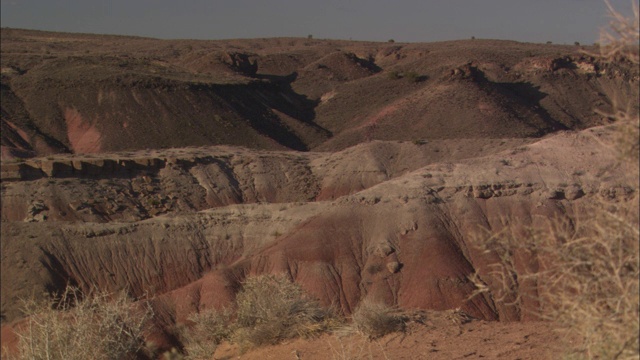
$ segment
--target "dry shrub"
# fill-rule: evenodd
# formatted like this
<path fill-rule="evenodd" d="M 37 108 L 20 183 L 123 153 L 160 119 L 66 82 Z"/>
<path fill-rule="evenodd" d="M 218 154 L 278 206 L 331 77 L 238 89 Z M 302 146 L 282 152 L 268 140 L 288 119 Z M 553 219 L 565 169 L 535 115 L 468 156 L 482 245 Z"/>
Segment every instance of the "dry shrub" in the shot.
<path fill-rule="evenodd" d="M 236 298 L 237 314 L 236 325 L 237 329 L 232 338 L 239 343 L 241 348 L 245 350 L 252 347 L 268 344 L 274 344 L 284 339 L 299 337 L 307 337 L 326 331 L 336 323 L 335 318 L 330 311 L 322 308 L 319 303 L 306 295 L 300 286 L 290 281 L 287 277 L 279 275 L 261 275 L 247 279 Z"/>
<path fill-rule="evenodd" d="M 493 264 L 484 278 L 476 273 L 472 278 L 477 287 L 477 293 L 489 292 L 498 304 L 520 306 L 526 300 L 531 300 L 530 304 L 537 304 L 536 309 L 528 309 L 541 318 L 551 320 L 572 339 L 578 341 L 566 347 L 569 358 L 626 359 L 638 359 L 640 355 L 639 333 L 640 329 L 640 270 L 638 196 L 636 187 L 633 200 L 614 203 L 595 203 L 579 212 L 581 216 L 573 220 L 549 220 L 547 228 L 526 229 L 513 224 L 506 226 L 503 231 L 476 239 L 474 245 L 492 258 Z M 626 98 L 610 93 L 614 111 L 608 115 L 617 125 L 620 140 L 610 145 L 620 153 L 620 160 L 610 168 L 615 168 L 633 178 L 631 182 L 638 183 L 639 115 L 637 98 Z M 632 18 L 628 19 L 616 12 L 607 1 L 612 18 L 611 31 L 604 33 L 600 57 L 606 62 L 629 62 L 638 65 L 638 5 L 634 4 Z"/>
<path fill-rule="evenodd" d="M 599 57 L 609 61 L 616 61 L 620 59 L 625 59 L 630 61 L 635 64 L 640 63 L 640 54 L 638 51 L 638 47 L 640 40 L 639 8 L 637 2 L 631 1 L 632 8 L 632 12 L 631 16 L 626 16 L 615 9 L 608 0 L 605 0 L 611 20 L 609 24 L 609 29 L 604 29 L 601 33 L 600 45 L 601 44 Z"/>
<path fill-rule="evenodd" d="M 611 20 L 608 29 L 604 29 L 601 33 L 601 45 L 599 54 L 591 54 L 608 63 L 628 62 L 637 68 L 640 63 L 640 13 L 638 3 L 632 0 L 632 13 L 629 17 L 615 10 L 608 0 L 605 0 Z M 613 109 L 610 113 L 596 109 L 600 114 L 620 124 L 621 128 L 619 139 L 617 146 L 622 158 L 631 159 L 637 163 L 640 149 L 640 118 L 638 114 L 638 97 L 625 98 L 616 93 L 609 94 Z M 637 84 L 630 86 L 637 87 Z"/>
<path fill-rule="evenodd" d="M 228 340 L 232 332 L 232 312 L 226 309 L 220 310 L 208 309 L 189 316 L 188 320 L 192 322 L 193 326 L 181 328 L 180 335 L 184 349 L 187 353 L 189 359 L 211 359 L 220 343 L 225 340 Z"/>
<path fill-rule="evenodd" d="M 568 349 L 571 354 L 581 357 L 609 359 L 637 358 L 639 351 L 638 336 L 639 330 L 639 264 L 638 221 L 633 212 L 627 212 L 624 208 L 610 205 L 605 209 L 601 208 L 593 209 L 580 220 L 573 222 L 550 219 L 548 229 L 527 229 L 527 235 L 523 236 L 516 225 L 510 225 L 503 231 L 474 243 L 488 254 L 497 255 L 497 261 L 492 264 L 486 280 L 477 275 L 472 278 L 479 292 L 490 292 L 498 304 L 520 306 L 524 300 L 531 300 L 538 304 L 538 309 L 529 309 L 539 318 L 554 321 L 569 339 L 578 339 L 579 346 Z M 517 266 L 527 257 L 535 259 L 536 266 Z M 522 283 L 536 284 L 535 292 L 528 291 L 522 287 Z"/>
<path fill-rule="evenodd" d="M 16 331 L 18 338 L 18 359 L 58 359 L 62 360 L 87 359 L 133 359 L 144 349 L 144 328 L 152 315 L 150 308 L 137 306 L 124 294 L 116 295 L 101 293 L 83 299 L 79 289 L 68 286 L 61 295 L 43 302 L 25 301 L 24 310 L 27 316 L 26 323 Z"/>
<path fill-rule="evenodd" d="M 402 316 L 397 309 L 390 307 L 385 304 L 367 299 L 364 299 L 358 306 L 352 315 L 352 325 L 355 330 L 371 339 L 379 338 L 387 334 L 395 332 L 400 332 L 405 330 L 406 321 L 406 317 Z"/>

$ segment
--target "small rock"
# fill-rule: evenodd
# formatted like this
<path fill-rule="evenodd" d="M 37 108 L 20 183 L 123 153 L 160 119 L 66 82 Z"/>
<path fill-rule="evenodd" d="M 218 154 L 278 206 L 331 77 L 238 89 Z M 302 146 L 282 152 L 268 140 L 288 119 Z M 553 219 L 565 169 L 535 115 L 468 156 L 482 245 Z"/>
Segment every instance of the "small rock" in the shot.
<path fill-rule="evenodd" d="M 393 274 L 398 272 L 400 270 L 401 266 L 399 262 L 397 262 L 393 261 L 395 262 L 390 262 L 386 264 L 386 266 L 389 272 Z"/>
<path fill-rule="evenodd" d="M 39 214 L 33 217 L 33 219 L 37 222 L 42 222 L 47 220 L 48 216 L 44 214 Z"/>
<path fill-rule="evenodd" d="M 384 244 L 380 244 L 376 249 L 375 253 L 377 256 L 384 257 L 389 255 L 395 251 L 391 246 L 391 245 L 387 243 L 382 243 Z"/>
<path fill-rule="evenodd" d="M 48 210 L 48 208 L 44 203 L 43 201 L 39 200 L 38 201 L 34 201 L 29 207 L 27 211 L 29 215 L 33 216 L 45 210 Z"/>
<path fill-rule="evenodd" d="M 564 194 L 565 198 L 569 200 L 574 200 L 580 198 L 585 195 L 585 194 L 582 188 L 578 186 L 572 186 L 566 189 L 565 188 Z"/>

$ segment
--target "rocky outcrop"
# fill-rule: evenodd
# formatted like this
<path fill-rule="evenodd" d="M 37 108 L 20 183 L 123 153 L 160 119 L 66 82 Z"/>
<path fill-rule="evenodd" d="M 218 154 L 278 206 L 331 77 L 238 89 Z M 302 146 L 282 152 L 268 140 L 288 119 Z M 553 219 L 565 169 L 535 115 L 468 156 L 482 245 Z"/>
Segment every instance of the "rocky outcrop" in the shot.
<path fill-rule="evenodd" d="M 373 142 L 336 153 L 303 153 L 263 152 L 223 147 L 199 148 L 162 151 L 155 156 L 149 152 L 105 154 L 101 157 L 73 156 L 60 156 L 29 159 L 25 161 L 6 161 L 1 164 L 3 189 L 2 220 L 18 221 L 28 218 L 27 207 L 34 201 L 43 201 L 48 207 L 46 221 L 75 220 L 106 222 L 111 221 L 135 221 L 164 214 L 197 211 L 233 204 L 248 203 L 286 203 L 333 199 L 360 191 L 413 170 L 437 160 L 437 156 L 450 156 L 449 144 L 435 141 L 429 144 L 418 146 L 412 143 Z M 431 147 L 440 147 L 443 151 L 433 152 Z M 501 148 L 489 148 L 487 152 L 499 151 Z M 460 152 L 459 157 L 470 156 Z"/>

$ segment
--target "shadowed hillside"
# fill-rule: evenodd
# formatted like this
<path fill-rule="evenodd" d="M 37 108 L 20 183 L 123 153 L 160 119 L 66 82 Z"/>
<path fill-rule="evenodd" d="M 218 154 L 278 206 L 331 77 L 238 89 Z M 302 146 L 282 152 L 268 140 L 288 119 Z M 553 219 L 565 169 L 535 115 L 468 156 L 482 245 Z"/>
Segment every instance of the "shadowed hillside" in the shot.
<path fill-rule="evenodd" d="M 265 39 L 222 41 L 172 41 L 141 38 L 53 33 L 2 28 L 2 92 L 3 156 L 43 155 L 60 152 L 84 153 L 210 145 L 239 145 L 258 149 L 337 150 L 373 139 L 410 141 L 421 139 L 536 137 L 560 130 L 581 129 L 603 123 L 593 109 L 607 106 L 606 91 L 622 86 L 623 96 L 637 94 L 637 87 L 622 84 L 638 84 L 638 68 L 609 66 L 584 53 L 581 47 L 517 43 L 508 41 L 476 40 L 423 44 L 376 43 L 301 39 Z"/>

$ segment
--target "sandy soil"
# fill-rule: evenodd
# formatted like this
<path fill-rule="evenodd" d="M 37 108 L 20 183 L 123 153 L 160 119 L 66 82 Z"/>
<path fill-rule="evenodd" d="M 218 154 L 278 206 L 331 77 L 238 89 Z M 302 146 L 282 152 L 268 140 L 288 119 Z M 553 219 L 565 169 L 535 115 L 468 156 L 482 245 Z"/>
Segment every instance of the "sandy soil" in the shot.
<path fill-rule="evenodd" d="M 433 359 L 438 360 L 461 359 L 511 359 L 532 360 L 555 359 L 558 353 L 560 344 L 558 336 L 547 323 L 536 322 L 512 323 L 489 322 L 477 320 L 461 323 L 459 318 L 452 316 L 453 312 L 430 312 L 425 314 L 422 323 L 413 322 L 408 325 L 406 333 L 391 334 L 379 339 L 370 340 L 360 334 L 345 332 L 332 335 L 326 335 L 313 339 L 300 339 L 273 346 L 251 350 L 243 354 L 239 353 L 237 347 L 225 343 L 220 346 L 213 359 L 307 359 L 311 360 L 332 359 Z"/>

